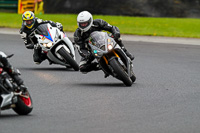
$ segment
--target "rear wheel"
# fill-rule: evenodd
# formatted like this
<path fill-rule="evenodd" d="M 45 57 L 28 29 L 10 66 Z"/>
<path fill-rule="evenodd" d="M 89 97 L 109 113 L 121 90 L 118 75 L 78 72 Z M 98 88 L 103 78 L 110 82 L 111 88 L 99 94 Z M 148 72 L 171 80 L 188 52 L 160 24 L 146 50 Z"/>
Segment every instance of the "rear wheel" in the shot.
<path fill-rule="evenodd" d="M 33 109 L 33 105 L 31 96 L 28 91 L 28 89 L 25 96 L 27 97 L 19 96 L 18 97 L 18 102 L 16 103 L 16 107 L 12 109 L 18 114 L 21 115 L 25 115 L 29 114 L 32 110 Z"/>
<path fill-rule="evenodd" d="M 126 86 L 131 86 L 132 85 L 132 81 L 125 70 L 124 69 L 119 63 L 116 59 L 113 59 L 109 62 L 114 71 L 117 75 L 123 82 Z"/>
<path fill-rule="evenodd" d="M 60 48 L 58 51 L 58 52 L 63 58 L 66 62 L 68 62 L 75 71 L 79 71 L 79 65 L 77 63 L 70 55 L 64 48 Z"/>

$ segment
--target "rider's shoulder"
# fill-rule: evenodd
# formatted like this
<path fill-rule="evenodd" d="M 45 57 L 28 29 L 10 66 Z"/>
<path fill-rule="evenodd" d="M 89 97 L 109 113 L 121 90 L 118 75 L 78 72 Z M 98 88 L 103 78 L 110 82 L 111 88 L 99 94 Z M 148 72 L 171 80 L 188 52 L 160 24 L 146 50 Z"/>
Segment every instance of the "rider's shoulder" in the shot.
<path fill-rule="evenodd" d="M 21 29 L 19 31 L 20 34 L 26 33 L 30 30 L 24 25 L 22 25 Z"/>
<path fill-rule="evenodd" d="M 104 21 L 106 20 L 100 19 L 95 19 L 93 22 L 94 25 L 103 25 L 108 22 Z"/>
<path fill-rule="evenodd" d="M 74 36 L 80 36 L 81 34 L 81 30 L 78 28 L 77 28 L 74 33 Z"/>
<path fill-rule="evenodd" d="M 96 23 L 101 23 L 102 19 L 94 19 L 93 21 L 94 25 Z"/>
<path fill-rule="evenodd" d="M 37 18 L 35 18 L 37 23 L 39 24 L 43 22 L 43 20 L 39 18 L 35 17 Z"/>

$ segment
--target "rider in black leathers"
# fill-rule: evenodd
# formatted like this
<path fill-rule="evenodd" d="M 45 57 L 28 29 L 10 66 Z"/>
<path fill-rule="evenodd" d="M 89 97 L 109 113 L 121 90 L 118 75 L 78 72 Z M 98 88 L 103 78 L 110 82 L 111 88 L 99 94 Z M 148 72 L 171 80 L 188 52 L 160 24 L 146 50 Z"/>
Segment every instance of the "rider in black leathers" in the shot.
<path fill-rule="evenodd" d="M 90 54 L 87 48 L 88 38 L 92 32 L 97 31 L 101 31 L 103 30 L 111 32 L 114 37 L 115 41 L 119 44 L 129 58 L 132 60 L 134 59 L 134 56 L 126 50 L 120 38 L 120 32 L 118 28 L 109 24 L 105 21 L 101 19 L 97 19 L 93 20 L 93 18 L 91 14 L 87 11 L 83 11 L 79 13 L 77 19 L 78 28 L 76 30 L 74 34 L 74 42 L 79 45 L 80 48 L 79 53 L 82 57 L 79 66 L 80 66 L 80 70 L 82 73 L 86 73 L 91 71 L 94 70 L 98 70 L 100 69 L 98 63 L 94 62 L 91 62 L 95 59 L 94 58 L 91 53 Z"/>
<path fill-rule="evenodd" d="M 18 71 L 17 73 L 17 69 L 14 68 L 8 61 L 6 57 L 7 57 L 5 53 L 1 51 L 0 52 L 0 63 L 4 64 L 3 65 L 3 68 L 14 80 L 20 88 L 18 88 L 22 91 L 26 91 L 27 88 L 24 86 L 23 81 L 19 76 Z"/>
<path fill-rule="evenodd" d="M 20 33 L 27 49 L 34 49 L 33 59 L 36 64 L 40 64 L 42 61 L 46 59 L 46 55 L 43 53 L 41 53 L 41 47 L 38 47 L 40 46 L 35 44 L 37 44 L 37 40 L 36 37 L 32 36 L 32 37 L 29 36 L 40 24 L 49 23 L 51 26 L 56 27 L 62 31 L 63 31 L 63 27 L 61 23 L 55 22 L 57 23 L 50 21 L 44 21 L 41 19 L 35 17 L 33 12 L 29 11 L 27 11 L 22 15 L 22 19 L 23 21 L 22 26 L 20 30 Z M 22 34 L 25 33 L 25 35 Z M 31 38 L 33 39 L 30 39 Z"/>

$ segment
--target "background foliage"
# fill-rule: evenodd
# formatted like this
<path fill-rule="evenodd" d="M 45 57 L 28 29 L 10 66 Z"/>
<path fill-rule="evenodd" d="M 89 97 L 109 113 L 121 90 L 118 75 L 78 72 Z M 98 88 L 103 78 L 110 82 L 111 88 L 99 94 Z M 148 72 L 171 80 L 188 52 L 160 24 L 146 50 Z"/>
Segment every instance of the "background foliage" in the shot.
<path fill-rule="evenodd" d="M 83 10 L 87 10 L 91 12 L 93 14 L 114 15 L 119 15 L 136 16 L 140 16 L 161 17 L 200 17 L 200 0 L 83 0 L 52 0 L 44 0 L 45 4 L 44 5 L 44 9 L 46 13 L 78 13 Z"/>

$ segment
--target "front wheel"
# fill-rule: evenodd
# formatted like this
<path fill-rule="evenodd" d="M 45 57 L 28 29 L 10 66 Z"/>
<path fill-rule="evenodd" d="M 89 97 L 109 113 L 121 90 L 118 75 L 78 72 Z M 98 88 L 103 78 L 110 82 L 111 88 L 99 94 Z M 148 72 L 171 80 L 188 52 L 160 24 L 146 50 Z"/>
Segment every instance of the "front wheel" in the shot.
<path fill-rule="evenodd" d="M 136 77 L 134 73 L 135 72 L 132 72 L 132 76 L 130 77 L 133 83 L 136 81 Z"/>
<path fill-rule="evenodd" d="M 120 78 L 126 86 L 131 86 L 132 85 L 132 81 L 125 70 L 124 69 L 116 59 L 112 59 L 109 63 L 110 63 L 110 65 L 113 69 L 115 73 L 116 73 L 119 78 L 120 76 Z"/>
<path fill-rule="evenodd" d="M 79 71 L 79 65 L 77 63 L 70 55 L 64 48 L 60 48 L 58 51 L 58 52 L 63 58 L 66 62 L 68 62 L 75 71 Z"/>
<path fill-rule="evenodd" d="M 26 94 L 25 96 L 27 97 L 19 96 L 18 95 L 18 100 L 17 101 L 15 109 L 14 107 L 13 109 L 17 114 L 21 115 L 25 115 L 29 114 L 32 110 L 33 108 L 33 104 L 31 96 L 29 92 L 28 91 L 27 89 Z"/>

